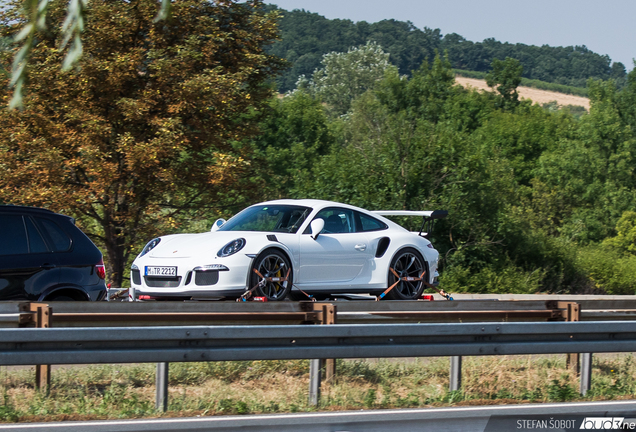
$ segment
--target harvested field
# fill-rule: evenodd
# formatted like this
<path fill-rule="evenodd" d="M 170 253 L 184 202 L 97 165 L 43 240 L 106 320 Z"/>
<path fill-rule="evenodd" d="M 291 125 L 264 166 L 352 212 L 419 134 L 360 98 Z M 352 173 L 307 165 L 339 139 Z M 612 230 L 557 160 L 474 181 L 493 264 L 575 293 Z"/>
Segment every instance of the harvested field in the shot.
<path fill-rule="evenodd" d="M 590 102 L 588 98 L 533 88 L 520 86 L 518 89 L 519 96 L 523 99 L 529 99 L 536 103 L 541 104 L 547 103 L 555 101 L 561 106 L 573 105 L 578 106 L 582 106 L 589 111 L 590 106 Z M 485 80 L 456 76 L 455 80 L 459 84 L 465 87 L 471 87 L 480 90 L 491 91 L 492 89 L 486 85 Z"/>

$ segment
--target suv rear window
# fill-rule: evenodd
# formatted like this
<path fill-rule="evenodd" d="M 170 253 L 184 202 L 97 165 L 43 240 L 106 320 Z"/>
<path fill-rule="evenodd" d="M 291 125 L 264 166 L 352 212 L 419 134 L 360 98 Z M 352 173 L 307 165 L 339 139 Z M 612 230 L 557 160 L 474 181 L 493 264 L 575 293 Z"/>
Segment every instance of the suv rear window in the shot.
<path fill-rule="evenodd" d="M 28 245 L 26 232 L 23 220 L 21 215 L 7 214 L 0 214 L 0 255 L 24 254 L 28 253 Z"/>
<path fill-rule="evenodd" d="M 67 234 L 54 222 L 48 219 L 41 218 L 37 218 L 38 221 L 50 238 L 53 249 L 56 252 L 61 252 L 68 251 L 71 246 L 71 240 Z"/>

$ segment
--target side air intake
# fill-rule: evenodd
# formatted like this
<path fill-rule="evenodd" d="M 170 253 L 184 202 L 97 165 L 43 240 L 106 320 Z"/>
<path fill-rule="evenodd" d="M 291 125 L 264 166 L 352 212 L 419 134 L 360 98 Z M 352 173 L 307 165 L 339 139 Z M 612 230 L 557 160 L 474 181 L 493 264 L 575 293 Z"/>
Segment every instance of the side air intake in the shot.
<path fill-rule="evenodd" d="M 378 245 L 376 252 L 375 257 L 378 258 L 382 257 L 386 252 L 388 248 L 390 243 L 390 239 L 388 237 L 384 237 L 379 240 Z"/>

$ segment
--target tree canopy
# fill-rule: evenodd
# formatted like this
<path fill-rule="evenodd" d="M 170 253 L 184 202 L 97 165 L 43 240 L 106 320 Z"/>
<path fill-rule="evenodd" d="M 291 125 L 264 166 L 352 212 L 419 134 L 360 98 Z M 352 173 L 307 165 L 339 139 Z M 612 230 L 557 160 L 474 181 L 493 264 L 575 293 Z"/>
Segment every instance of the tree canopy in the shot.
<path fill-rule="evenodd" d="M 78 68 L 62 71 L 60 43 L 66 10 L 61 0 L 50 3 L 47 30 L 38 32 L 29 67 L 30 79 L 22 111 L 0 111 L 0 201 L 48 207 L 71 215 L 105 249 L 110 280 L 119 285 L 130 257 L 155 235 L 200 230 L 221 214 L 227 217 L 247 204 L 278 198 L 320 198 L 344 202 L 370 209 L 449 210 L 449 217 L 438 222 L 432 236 L 441 254 L 440 280 L 447 291 L 506 293 L 559 292 L 633 294 L 636 289 L 636 207 L 636 70 L 621 78 L 624 68 L 609 66 L 609 59 L 579 47 L 554 51 L 548 46 L 536 52 L 488 40 L 480 45 L 392 20 L 373 24 L 333 20 L 326 31 L 324 18 L 298 10 L 290 13 L 300 18 L 296 33 L 275 46 L 277 12 L 269 13 L 257 2 L 183 0 L 173 4 L 172 19 L 155 22 L 158 0 L 96 0 L 85 13 L 84 53 Z M 586 76 L 591 103 L 589 114 L 549 104 L 540 106 L 516 96 L 520 77 L 537 73 L 537 62 L 544 51 L 546 63 L 556 51 L 569 58 L 551 69 L 552 78 Z M 449 47 L 462 48 L 460 62 L 482 62 L 494 91 L 479 91 L 458 86 L 454 79 L 458 58 Z M 275 53 L 293 60 L 294 86 L 299 72 L 307 73 L 303 85 L 281 96 L 272 86 L 284 63 Z M 2 10 L 1 37 L 14 36 L 24 23 L 19 1 Z M 13 52 L 0 53 L 0 66 L 7 71 Z M 11 96 L 7 88 L 0 94 L 6 103 Z"/>
<path fill-rule="evenodd" d="M 282 65 L 280 60 L 264 52 L 264 47 L 277 37 L 274 15 L 263 13 L 260 1 L 241 3 L 223 0 L 214 3 L 186 0 L 174 3 L 170 21 L 154 22 L 159 3 L 152 0 L 94 0 L 85 14 L 86 26 L 83 36 L 83 54 L 79 68 L 62 71 L 59 44 L 67 5 L 61 1 L 53 1 L 49 6 L 47 30 L 38 32 L 39 43 L 34 47 L 28 68 L 30 80 L 22 111 L 1 111 L 0 150 L 0 201 L 41 205 L 76 216 L 84 229 L 105 248 L 110 282 L 121 286 L 127 260 L 134 244 L 156 234 L 160 225 L 164 230 L 176 229 L 179 214 L 196 206 L 214 210 L 249 168 L 249 154 L 236 143 L 256 133 L 254 109 L 262 106 L 272 93 L 267 81 Z M 21 2 L 13 1 L 2 12 L 2 36 L 15 35 L 27 19 L 22 13 Z M 3 65 L 11 64 L 10 52 L 3 52 Z M 4 82 L 2 97 L 5 102 L 11 97 Z"/>
<path fill-rule="evenodd" d="M 608 56 L 595 53 L 584 46 L 554 47 L 506 43 L 490 38 L 480 42 L 469 41 L 457 33 L 443 34 L 440 29 L 418 28 L 411 23 L 391 19 L 373 23 L 336 19 L 330 20 L 318 14 L 303 10 L 286 11 L 270 4 L 269 9 L 281 11 L 282 17 L 279 22 L 282 39 L 268 48 L 270 52 L 288 60 L 292 65 L 277 81 L 282 92 L 294 89 L 299 75 L 309 76 L 318 69 L 323 55 L 332 52 L 345 52 L 351 47 L 363 45 L 368 41 L 376 42 L 390 57 L 390 62 L 398 68 L 400 74 L 409 75 L 425 61 L 432 64 L 436 53 L 447 53 L 452 68 L 488 73 L 494 59 L 503 60 L 508 57 L 517 59 L 523 67 L 523 78 L 585 88 L 588 78 L 623 81 L 626 75 L 625 66 L 619 62 L 612 63 Z"/>
<path fill-rule="evenodd" d="M 374 88 L 387 74 L 397 74 L 397 68 L 389 62 L 389 56 L 376 43 L 370 42 L 359 47 L 353 47 L 345 53 L 330 53 L 323 56 L 321 67 L 314 72 L 310 80 L 300 77 L 299 86 L 303 87 L 322 100 L 336 113 L 340 115 L 344 114 L 350 109 L 352 101 L 366 91 Z"/>
<path fill-rule="evenodd" d="M 522 70 L 521 62 L 510 58 L 493 61 L 489 77 L 493 92 L 481 92 L 456 85 L 451 60 L 437 56 L 432 63 L 425 62 L 409 76 L 389 73 L 365 91 L 352 96 L 346 117 L 332 108 L 339 103 L 301 89 L 275 101 L 263 136 L 257 137 L 253 143 L 265 169 L 280 173 L 268 196 L 330 199 L 372 209 L 449 210 L 449 218 L 438 221 L 432 240 L 441 253 L 441 282 L 447 291 L 502 293 L 527 292 L 580 292 L 633 293 L 636 288 L 636 259 L 633 248 L 636 181 L 633 167 L 636 148 L 633 109 L 636 72 L 630 72 L 625 87 L 619 90 L 614 81 L 590 81 L 591 111 L 575 118 L 569 110 L 549 109 L 515 97 Z M 270 138 L 279 125 L 303 125 L 286 140 Z M 287 170 L 275 169 L 284 161 L 295 161 Z M 304 135 L 301 130 L 321 130 L 321 134 Z M 369 66 L 361 75 L 372 72 Z"/>

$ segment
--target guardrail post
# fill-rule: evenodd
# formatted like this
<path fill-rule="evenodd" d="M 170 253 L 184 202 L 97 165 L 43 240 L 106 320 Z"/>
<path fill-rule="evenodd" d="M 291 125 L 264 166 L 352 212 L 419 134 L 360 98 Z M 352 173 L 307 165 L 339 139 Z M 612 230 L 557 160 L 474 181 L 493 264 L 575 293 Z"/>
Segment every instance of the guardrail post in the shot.
<path fill-rule="evenodd" d="M 451 356 L 450 367 L 450 374 L 449 391 L 455 391 L 460 390 L 461 386 L 462 356 Z"/>
<path fill-rule="evenodd" d="M 324 304 L 322 308 L 322 324 L 336 324 L 336 306 L 332 304 Z M 329 382 L 333 380 L 335 376 L 336 372 L 336 359 L 325 359 L 325 381 Z"/>
<path fill-rule="evenodd" d="M 168 393 L 169 371 L 169 363 L 165 362 L 157 363 L 156 374 L 156 409 L 163 412 L 167 411 L 168 405 Z"/>
<path fill-rule="evenodd" d="M 320 397 L 320 393 L 321 377 L 320 359 L 311 359 L 310 362 L 309 390 L 309 405 L 313 406 L 317 406 L 319 402 Z"/>
<path fill-rule="evenodd" d="M 571 322 L 575 322 L 580 320 L 580 304 L 573 302 L 558 302 L 558 308 L 563 310 L 563 317 L 566 321 Z M 578 371 L 580 371 L 580 354 L 576 353 L 568 353 L 566 359 L 566 368 L 573 368 Z"/>
<path fill-rule="evenodd" d="M 581 353 L 580 356 L 581 361 L 580 368 L 580 394 L 584 396 L 590 389 L 591 383 L 592 361 L 592 353 Z"/>
<path fill-rule="evenodd" d="M 335 359 L 310 359 L 309 396 L 309 405 L 314 406 L 318 405 L 320 397 L 321 375 L 322 367 L 325 366 L 325 380 L 331 380 L 335 375 Z M 307 312 L 313 311 L 313 323 L 326 324 L 336 324 L 336 306 L 332 304 L 309 302 L 300 302 L 300 309 Z"/>
<path fill-rule="evenodd" d="M 48 304 L 40 303 L 28 303 L 27 310 L 33 314 L 33 318 L 30 322 L 34 322 L 36 328 L 49 328 L 50 326 L 52 309 L 50 308 Z M 51 376 L 51 365 L 35 365 L 35 388 L 39 390 L 44 389 L 48 395 Z M 25 326 L 28 322 L 20 325 Z"/>

